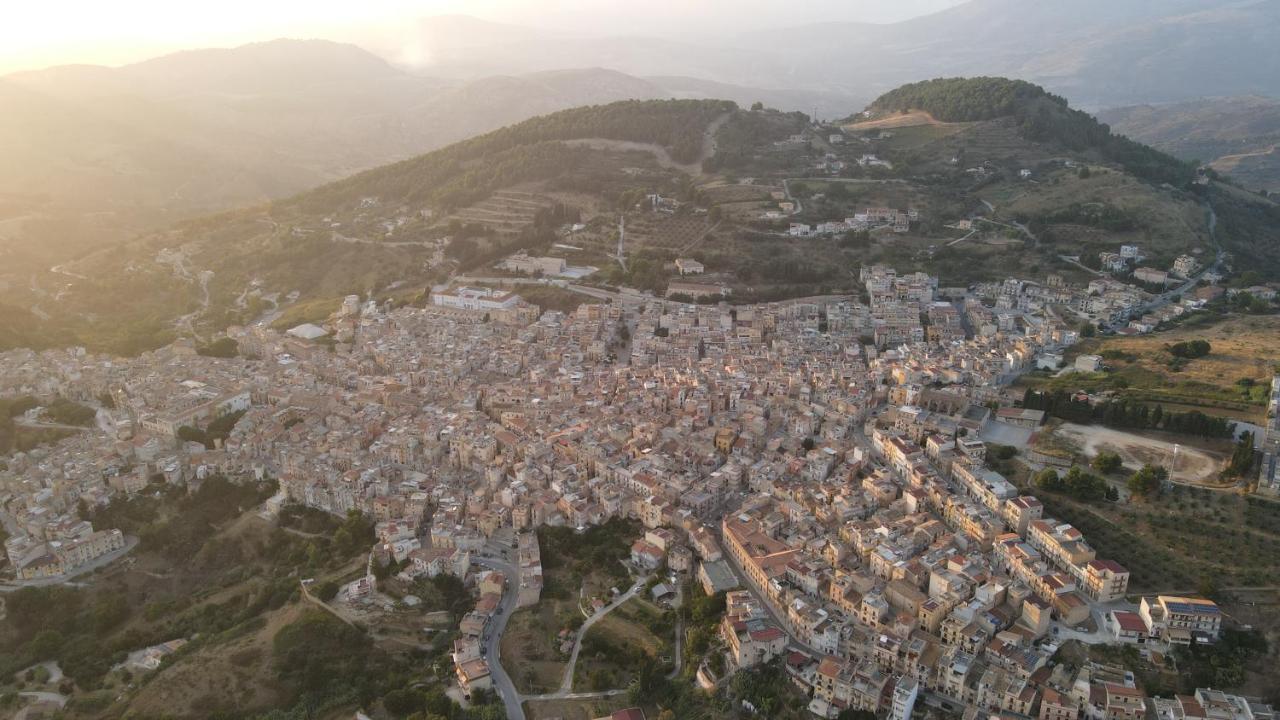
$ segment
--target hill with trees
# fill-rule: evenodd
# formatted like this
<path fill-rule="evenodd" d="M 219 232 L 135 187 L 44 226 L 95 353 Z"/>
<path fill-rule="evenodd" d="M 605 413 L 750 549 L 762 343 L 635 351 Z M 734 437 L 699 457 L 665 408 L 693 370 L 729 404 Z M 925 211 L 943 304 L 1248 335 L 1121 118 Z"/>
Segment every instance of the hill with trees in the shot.
<path fill-rule="evenodd" d="M 451 209 L 478 200 L 500 186 L 573 169 L 585 153 L 555 141 L 596 138 L 652 144 L 666 149 L 674 161 L 686 163 L 699 159 L 706 129 L 713 121 L 737 108 L 733 102 L 710 100 L 654 100 L 650 101 L 627 101 L 567 110 L 531 119 L 415 158 L 365 172 L 318 189 L 281 204 L 309 209 L 333 209 L 369 196 L 413 202 L 431 202 Z"/>
<path fill-rule="evenodd" d="M 1028 140 L 1059 145 L 1068 150 L 1079 152 L 1094 151 L 1103 159 L 1120 165 L 1137 177 L 1153 182 L 1182 186 L 1191 181 L 1195 172 L 1192 165 L 1116 134 L 1107 126 L 1085 112 L 1071 108 L 1066 99 L 1048 92 L 1041 87 L 1024 81 L 993 77 L 936 79 L 905 85 L 883 95 L 867 108 L 874 116 L 920 109 L 942 122 L 976 122 L 1010 117 L 1015 119 L 1020 133 Z"/>

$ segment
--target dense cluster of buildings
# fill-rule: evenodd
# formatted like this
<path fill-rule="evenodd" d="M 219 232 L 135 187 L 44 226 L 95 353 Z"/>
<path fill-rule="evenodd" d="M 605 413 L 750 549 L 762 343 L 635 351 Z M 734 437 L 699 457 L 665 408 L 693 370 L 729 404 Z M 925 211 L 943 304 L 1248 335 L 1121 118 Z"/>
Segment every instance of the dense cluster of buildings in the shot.
<path fill-rule="evenodd" d="M 992 422 L 1039 424 L 1037 416 L 997 411 L 1005 383 L 1075 340 L 1075 332 L 1046 309 L 1058 289 L 1013 281 L 945 302 L 936 278 L 872 266 L 861 271 L 869 303 L 838 299 L 741 306 L 688 304 L 641 296 L 540 315 L 512 293 L 481 288 L 439 288 L 426 308 L 355 306 L 325 324 L 330 342 L 318 343 L 257 326 L 230 329 L 242 357 L 204 358 L 183 342 L 125 361 L 77 351 L 9 352 L 0 365 L 0 394 L 56 395 L 109 405 L 99 428 L 14 458 L 0 475 L 4 514 L 27 525 L 162 482 L 195 485 L 210 475 L 275 477 L 286 500 L 340 515 L 355 509 L 374 518 L 379 550 L 400 560 L 406 576 L 468 575 L 472 555 L 500 530 L 516 532 L 519 578 L 490 571 L 474 577 L 482 593 L 476 611 L 463 619 L 452 655 L 464 689 L 488 687 L 490 671 L 482 650 L 486 624 L 506 590 L 524 607 L 538 602 L 543 584 L 535 528 L 543 525 L 585 527 L 619 516 L 637 519 L 649 532 L 631 548 L 635 564 L 690 572 L 709 591 L 730 590 L 720 634 L 735 669 L 782 657 L 794 679 L 812 691 L 814 714 L 829 718 L 850 707 L 907 718 L 918 697 L 931 696 L 959 706 L 1057 720 L 1127 717 L 1144 699 L 1130 684 L 1052 665 L 1054 627 L 1080 626 L 1103 637 L 1111 610 L 1138 615 L 1150 642 L 1213 641 L 1202 621 L 1207 601 L 1160 598 L 1133 611 L 1126 602 L 1128 571 L 1097 556 L 1077 528 L 1044 516 L 1042 505 L 987 468 L 981 433 Z M 243 413 L 225 441 L 212 448 L 178 438 L 177 426 L 202 425 L 231 413 Z M 45 532 L 25 532 L 23 543 L 75 545 Z M 77 540 L 100 536 L 80 525 L 69 530 Z"/>

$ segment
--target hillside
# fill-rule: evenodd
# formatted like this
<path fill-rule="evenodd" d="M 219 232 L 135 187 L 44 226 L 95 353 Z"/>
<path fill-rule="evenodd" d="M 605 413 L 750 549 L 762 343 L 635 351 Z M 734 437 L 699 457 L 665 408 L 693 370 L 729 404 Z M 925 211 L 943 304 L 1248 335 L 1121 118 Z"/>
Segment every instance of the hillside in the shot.
<path fill-rule="evenodd" d="M 672 94 L 656 84 L 608 70 L 586 69 L 457 80 L 412 75 L 357 47 L 322 41 L 275 41 L 228 49 L 189 51 L 117 68 L 72 66 L 0 77 L 0 223 L 0 246 L 15 253 L 0 268 L 0 282 L 13 282 L 96 248 L 191 217 L 276 199 L 533 117 L 572 107 L 628 99 L 661 99 Z"/>
<path fill-rule="evenodd" d="M 860 291 L 851 268 L 878 262 L 938 274 L 944 285 L 966 285 L 1013 276 L 1043 282 L 1050 273 L 1083 285 L 1095 276 L 1098 254 L 1136 243 L 1159 268 L 1186 252 L 1213 258 L 1219 240 L 1240 259 L 1274 264 L 1274 245 L 1252 240 L 1268 236 L 1270 207 L 1245 194 L 1192 185 L 1190 166 L 1121 137 L 1037 86 L 995 77 L 915 83 L 887 94 L 845 127 L 815 126 L 804 115 L 707 100 L 625 101 L 552 113 L 271 203 L 178 224 L 33 276 L 27 285 L 0 290 L 0 301 L 47 318 L 33 340 L 29 319 L 9 328 L 9 344 L 76 342 L 124 353 L 136 353 L 182 335 L 204 337 L 229 325 L 256 322 L 288 325 L 325 319 L 343 295 L 356 294 L 397 302 L 420 302 L 426 287 L 458 276 L 506 274 L 495 262 L 517 250 L 554 255 L 590 274 L 579 282 L 663 294 L 674 279 L 673 260 L 692 256 L 707 268 L 702 281 L 723 285 L 738 303 Z M 789 226 L 832 224 L 879 206 L 914 211 L 910 226 L 793 236 Z M 619 216 L 626 218 L 625 263 L 617 261 Z M 1218 210 L 1219 238 L 1210 236 L 1206 200 Z"/>
<path fill-rule="evenodd" d="M 1280 157 L 1274 150 L 1280 142 L 1280 101 L 1268 97 L 1246 96 L 1202 100 L 1164 105 L 1146 105 L 1117 108 L 1100 112 L 1100 119 L 1112 125 L 1116 131 L 1188 161 L 1202 161 L 1248 188 L 1280 191 Z"/>
<path fill-rule="evenodd" d="M 284 296 L 297 291 L 303 300 L 382 291 L 402 283 L 419 288 L 442 271 L 439 249 L 452 250 L 445 263 L 470 262 L 536 239 L 547 244 L 544 213 L 530 214 L 522 232 L 506 235 L 450 220 L 453 213 L 490 197 L 495 191 L 522 186 L 554 187 L 565 193 L 590 193 L 609 202 L 637 182 L 655 182 L 665 192 L 674 192 L 677 172 L 661 168 L 651 153 L 598 150 L 559 141 L 597 138 L 651 145 L 681 161 L 695 161 L 703 150 L 707 128 L 735 107 L 723 101 L 628 101 L 564 111 L 530 120 L 406 161 L 379 168 L 273 203 L 177 224 L 166 231 L 142 236 L 40 275 L 33 288 L 14 287 L 0 296 L 18 306 L 35 301 L 50 316 L 33 339 L 29 322 L 18 321 L 14 328 L 0 326 L 0 343 L 41 345 L 68 340 L 130 354 L 162 344 L 178 334 L 250 320 L 287 301 Z M 547 213 L 555 214 L 554 202 L 547 202 Z M 449 237 L 460 240 L 456 247 L 449 248 Z"/>

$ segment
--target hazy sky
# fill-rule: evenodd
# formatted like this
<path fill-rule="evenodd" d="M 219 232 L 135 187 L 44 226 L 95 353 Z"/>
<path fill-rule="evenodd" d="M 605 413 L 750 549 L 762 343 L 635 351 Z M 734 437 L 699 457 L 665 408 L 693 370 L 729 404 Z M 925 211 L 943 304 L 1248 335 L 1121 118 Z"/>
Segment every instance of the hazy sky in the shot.
<path fill-rule="evenodd" d="M 488 19 L 596 34 L 671 34 L 722 33 L 833 20 L 892 22 L 958 4 L 963 0 L 802 0 L 786 3 L 767 0 L 9 0 L 0 14 L 0 73 L 71 63 L 121 64 L 184 48 L 232 45 L 280 37 L 349 39 L 354 28 L 390 24 L 402 19 L 442 14 L 466 14 Z"/>

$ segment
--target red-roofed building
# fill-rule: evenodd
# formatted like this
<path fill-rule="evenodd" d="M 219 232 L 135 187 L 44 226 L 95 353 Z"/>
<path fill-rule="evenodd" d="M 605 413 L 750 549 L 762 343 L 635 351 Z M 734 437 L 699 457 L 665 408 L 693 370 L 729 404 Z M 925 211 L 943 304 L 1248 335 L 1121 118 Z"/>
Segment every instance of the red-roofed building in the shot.
<path fill-rule="evenodd" d="M 1136 613 L 1124 611 L 1112 611 L 1108 617 L 1108 627 L 1117 641 L 1135 644 L 1145 644 L 1150 636 L 1150 630 L 1141 616 Z"/>
<path fill-rule="evenodd" d="M 665 554 L 661 549 L 645 540 L 641 539 L 636 541 L 632 546 L 631 551 L 631 559 L 633 563 L 643 568 L 651 570 L 655 570 L 661 566 L 665 558 Z"/>
<path fill-rule="evenodd" d="M 1088 596 L 1097 602 L 1107 602 L 1124 597 L 1127 591 L 1130 575 L 1129 571 L 1121 565 L 1113 560 L 1106 560 L 1094 559 L 1085 564 L 1084 580 L 1083 589 Z"/>
<path fill-rule="evenodd" d="M 780 628 L 765 620 L 757 618 L 743 620 L 726 616 L 720 625 L 720 633 L 725 642 L 732 661 L 737 668 L 748 668 L 767 663 L 786 649 L 787 636 Z"/>
<path fill-rule="evenodd" d="M 1140 690 L 1123 685 L 1108 682 L 1103 684 L 1105 692 L 1105 720 L 1139 720 L 1146 716 L 1146 695 Z"/>

